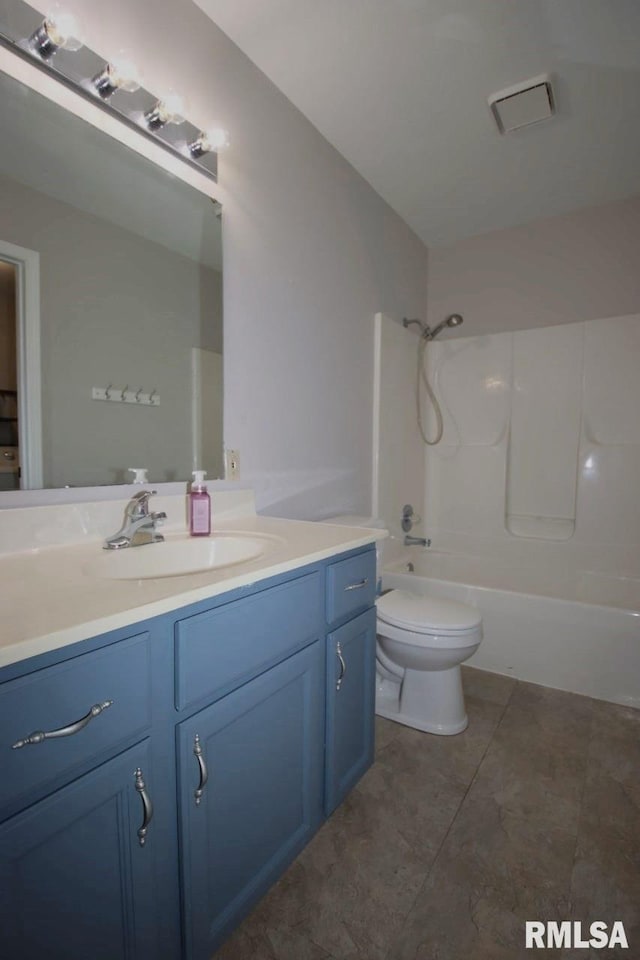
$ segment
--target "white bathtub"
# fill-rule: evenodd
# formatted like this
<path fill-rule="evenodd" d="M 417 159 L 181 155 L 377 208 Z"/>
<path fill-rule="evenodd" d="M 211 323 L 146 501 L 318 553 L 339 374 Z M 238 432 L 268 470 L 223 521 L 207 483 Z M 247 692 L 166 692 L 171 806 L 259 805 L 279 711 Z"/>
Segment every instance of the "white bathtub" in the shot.
<path fill-rule="evenodd" d="M 454 599 L 477 607 L 483 615 L 484 639 L 469 665 L 536 683 L 640 708 L 640 580 L 633 577 L 618 577 L 589 572 L 571 576 L 559 570 L 536 571 L 531 568 L 436 551 L 417 551 L 383 567 L 383 589 L 405 589 L 425 595 Z M 408 571 L 408 560 L 414 565 L 414 572 Z"/>

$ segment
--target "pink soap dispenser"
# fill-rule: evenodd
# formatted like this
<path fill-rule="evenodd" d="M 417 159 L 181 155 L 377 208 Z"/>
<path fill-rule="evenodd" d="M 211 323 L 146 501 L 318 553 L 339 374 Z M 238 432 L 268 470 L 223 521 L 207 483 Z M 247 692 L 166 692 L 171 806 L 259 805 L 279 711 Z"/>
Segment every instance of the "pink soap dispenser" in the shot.
<path fill-rule="evenodd" d="M 193 471 L 194 480 L 191 485 L 191 490 L 189 496 L 189 519 L 191 536 L 209 536 L 211 532 L 211 502 L 204 480 L 206 471 Z"/>

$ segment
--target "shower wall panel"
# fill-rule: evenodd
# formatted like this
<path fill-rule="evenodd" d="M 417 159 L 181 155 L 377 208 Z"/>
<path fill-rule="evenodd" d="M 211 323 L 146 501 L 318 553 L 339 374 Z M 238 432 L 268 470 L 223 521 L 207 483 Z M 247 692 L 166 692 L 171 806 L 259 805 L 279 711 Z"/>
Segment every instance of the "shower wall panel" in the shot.
<path fill-rule="evenodd" d="M 640 316 L 633 315 L 478 337 L 430 343 L 427 363 L 443 407 L 444 431 L 443 443 L 426 451 L 426 532 L 439 548 L 519 562 L 525 560 L 554 567 L 630 575 L 640 573 L 640 510 L 638 504 L 640 461 Z"/>
<path fill-rule="evenodd" d="M 512 335 L 512 380 L 509 437 L 507 446 L 506 527 L 512 535 L 562 540 L 571 538 L 575 528 L 577 475 L 580 434 L 584 328 L 582 324 L 570 324 L 519 332 Z"/>
<path fill-rule="evenodd" d="M 418 338 L 412 330 L 403 328 L 400 323 L 380 313 L 375 316 L 374 390 L 372 507 L 374 516 L 380 518 L 396 539 L 402 540 L 401 519 L 403 506 L 410 502 L 418 515 L 423 513 L 423 498 L 425 482 L 425 463 L 415 415 L 415 384 Z M 419 522 L 413 532 L 422 536 L 422 526 Z"/>

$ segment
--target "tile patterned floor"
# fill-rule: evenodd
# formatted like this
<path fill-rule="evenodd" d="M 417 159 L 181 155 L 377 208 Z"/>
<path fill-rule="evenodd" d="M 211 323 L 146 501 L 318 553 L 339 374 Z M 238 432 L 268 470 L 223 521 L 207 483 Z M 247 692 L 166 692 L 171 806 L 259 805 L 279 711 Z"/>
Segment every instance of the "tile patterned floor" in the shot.
<path fill-rule="evenodd" d="M 450 738 L 432 736 L 377 718 L 377 761 L 319 833 L 216 956 L 216 960 L 516 960 L 531 956 L 606 960 L 610 957 L 640 958 L 640 712 L 466 668 L 464 680 L 470 724 L 463 734 Z M 623 920 L 630 950 L 525 950 L 524 920 Z"/>

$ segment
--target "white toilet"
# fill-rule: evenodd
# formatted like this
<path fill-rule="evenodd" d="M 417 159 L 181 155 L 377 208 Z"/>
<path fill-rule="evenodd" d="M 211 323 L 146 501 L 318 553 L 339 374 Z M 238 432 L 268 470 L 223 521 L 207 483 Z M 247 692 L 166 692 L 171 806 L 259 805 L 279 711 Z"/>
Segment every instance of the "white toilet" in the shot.
<path fill-rule="evenodd" d="M 390 590 L 377 599 L 376 692 L 376 714 L 430 733 L 452 736 L 466 729 L 468 722 L 464 701 L 460 665 L 472 656 L 482 640 L 482 619 L 478 610 L 463 603 L 411 593 L 404 590 Z M 325 522 L 368 527 L 383 527 L 382 523 L 371 518 L 351 515 L 328 518 Z"/>
<path fill-rule="evenodd" d="M 482 639 L 482 619 L 477 609 L 458 602 L 413 594 L 403 590 L 392 590 L 377 599 L 377 641 L 376 714 L 434 734 L 451 735 L 463 732 L 468 723 L 463 694 L 460 665 L 476 651 Z"/>

